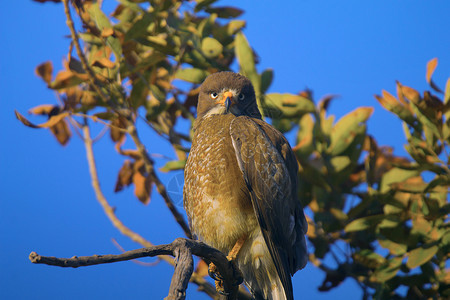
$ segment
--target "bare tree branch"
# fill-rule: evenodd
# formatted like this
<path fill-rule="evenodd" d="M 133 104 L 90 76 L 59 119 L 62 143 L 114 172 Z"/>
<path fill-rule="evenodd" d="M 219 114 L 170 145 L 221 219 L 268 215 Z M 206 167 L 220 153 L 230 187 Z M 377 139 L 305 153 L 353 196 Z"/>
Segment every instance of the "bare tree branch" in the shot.
<path fill-rule="evenodd" d="M 110 220 L 113 224 L 121 233 L 130 238 L 134 241 L 144 246 L 149 247 L 154 245 L 137 233 L 133 231 L 126 226 L 119 220 L 115 214 L 114 210 L 109 204 L 101 189 L 99 181 L 93 150 L 92 143 L 92 139 L 90 134 L 90 130 L 88 125 L 84 125 L 82 129 L 84 137 L 84 141 L 89 169 L 90 174 L 92 181 L 92 185 L 96 195 L 98 201 L 102 207 L 105 213 Z M 171 261 L 169 258 L 167 261 Z"/>
<path fill-rule="evenodd" d="M 144 162 L 146 169 L 152 180 L 155 184 L 158 192 L 163 198 L 167 206 L 171 212 L 174 217 L 176 221 L 181 227 L 185 233 L 188 238 L 193 238 L 192 234 L 182 214 L 178 210 L 169 196 L 167 192 L 166 188 L 157 175 L 154 168 L 154 163 L 147 151 L 145 147 L 139 138 L 135 125 L 131 120 L 128 120 L 128 132 L 133 140 Z"/>
<path fill-rule="evenodd" d="M 192 255 L 195 255 L 212 262 L 216 265 L 224 281 L 224 289 L 227 294 L 226 299 L 236 299 L 239 285 L 243 279 L 241 273 L 234 263 L 229 261 L 224 253 L 201 242 L 182 238 L 178 238 L 170 244 L 154 246 L 129 251 L 116 255 L 98 255 L 67 258 L 48 257 L 32 252 L 29 257 L 31 262 L 37 264 L 43 264 L 62 267 L 70 267 L 74 268 L 130 260 L 145 257 L 151 257 L 164 255 L 171 255 L 175 257 L 175 271 L 173 275 L 168 295 L 165 299 L 185 299 L 188 283 L 193 273 L 194 267 L 194 263 Z"/>

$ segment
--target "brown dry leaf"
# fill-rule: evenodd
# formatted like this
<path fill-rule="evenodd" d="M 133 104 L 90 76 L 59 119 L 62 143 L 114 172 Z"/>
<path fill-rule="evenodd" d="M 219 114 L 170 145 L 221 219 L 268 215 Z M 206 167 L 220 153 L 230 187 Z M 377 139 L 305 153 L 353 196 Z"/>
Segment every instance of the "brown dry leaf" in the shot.
<path fill-rule="evenodd" d="M 132 179 L 135 186 L 135 194 L 139 201 L 143 203 L 144 204 L 148 204 L 150 201 L 151 187 L 152 183 L 150 178 L 149 176 L 145 177 L 142 173 L 138 171 L 133 174 L 133 178 Z"/>
<path fill-rule="evenodd" d="M 125 155 L 123 156 L 128 156 L 136 160 L 140 160 L 141 159 L 141 155 L 139 151 L 138 150 L 134 150 L 128 149 L 126 150 L 120 150 L 120 154 Z"/>
<path fill-rule="evenodd" d="M 69 71 L 60 71 L 56 76 L 55 80 L 54 81 L 50 83 L 50 88 L 55 89 L 61 89 L 71 87 L 88 80 L 89 78 L 87 74 L 82 74 L 76 73 Z"/>
<path fill-rule="evenodd" d="M 416 104 L 419 102 L 420 98 L 420 94 L 415 89 L 405 86 L 401 86 L 401 89 L 402 93 L 407 99 Z"/>
<path fill-rule="evenodd" d="M 37 66 L 35 71 L 38 76 L 40 77 L 49 85 L 52 80 L 52 78 L 53 66 L 51 61 L 47 61 Z"/>
<path fill-rule="evenodd" d="M 431 78 L 437 66 L 438 62 L 437 58 L 434 58 L 429 61 L 428 62 L 426 68 L 426 79 L 429 84 L 431 84 Z"/>
<path fill-rule="evenodd" d="M 114 191 L 116 193 L 120 191 L 125 187 L 129 186 L 132 182 L 132 178 L 135 171 L 134 170 L 134 163 L 129 160 L 125 160 L 125 161 L 119 172 Z"/>
<path fill-rule="evenodd" d="M 327 95 L 320 99 L 319 102 L 318 106 L 320 111 L 327 111 L 328 108 L 332 100 L 336 98 L 339 95 Z M 301 94 L 300 96 L 302 96 Z"/>
<path fill-rule="evenodd" d="M 50 130 L 57 140 L 63 146 L 67 144 L 72 134 L 70 129 L 66 120 L 62 120 L 57 123 L 54 126 L 50 127 Z"/>
<path fill-rule="evenodd" d="M 51 111 L 58 107 L 54 105 L 48 104 L 44 104 L 32 108 L 27 111 L 31 114 L 38 115 L 49 115 Z"/>
<path fill-rule="evenodd" d="M 115 64 L 115 63 L 105 57 L 99 59 L 97 59 L 94 61 L 92 65 L 97 67 L 104 68 L 114 68 Z"/>
<path fill-rule="evenodd" d="M 69 62 L 65 61 L 64 60 L 63 64 L 67 70 L 70 70 L 80 74 L 82 74 L 86 73 L 81 62 L 75 58 L 71 57 L 70 58 Z"/>
<path fill-rule="evenodd" d="M 382 90 L 382 95 L 384 99 L 389 105 L 393 106 L 398 105 L 397 99 L 391 94 L 385 90 Z"/>
<path fill-rule="evenodd" d="M 96 98 L 94 93 L 91 91 L 82 91 L 81 97 L 80 101 L 82 105 L 90 106 L 94 106 L 98 104 L 97 98 Z"/>
<path fill-rule="evenodd" d="M 401 103 L 410 110 L 410 108 L 407 101 L 405 99 L 402 90 L 402 86 L 400 82 L 398 81 L 396 81 L 396 89 L 398 98 L 400 102 Z"/>
<path fill-rule="evenodd" d="M 309 238 L 313 238 L 317 237 L 316 232 L 315 225 L 313 221 L 309 216 L 305 215 L 308 225 L 308 229 L 306 234 Z"/>
<path fill-rule="evenodd" d="M 198 263 L 196 268 L 195 271 L 199 276 L 204 277 L 208 275 L 208 266 L 204 260 L 202 258 Z"/>
<path fill-rule="evenodd" d="M 63 98 L 66 108 L 75 109 L 78 104 L 79 104 L 82 97 L 85 92 L 85 91 L 81 89 L 77 86 L 74 87 L 65 89 L 66 96 L 67 97 Z"/>
<path fill-rule="evenodd" d="M 125 133 L 124 132 L 118 129 L 119 128 L 125 129 L 126 127 L 126 121 L 123 117 L 119 117 L 112 120 L 110 130 L 110 135 L 111 139 L 115 142 L 120 142 L 125 135 Z"/>
<path fill-rule="evenodd" d="M 114 29 L 111 27 L 106 27 L 102 30 L 101 35 L 103 37 L 108 37 L 114 34 Z"/>
<path fill-rule="evenodd" d="M 441 89 L 433 82 L 431 78 L 433 73 L 434 73 L 435 69 L 437 66 L 438 62 L 437 58 L 434 58 L 427 63 L 426 79 L 427 81 L 434 90 L 440 93 L 443 93 Z"/>
<path fill-rule="evenodd" d="M 29 121 L 22 115 L 19 112 L 15 111 L 15 114 L 18 120 L 19 120 L 25 125 L 32 128 L 47 128 L 51 127 L 55 125 L 63 119 L 68 116 L 69 116 L 69 113 L 65 112 L 57 115 L 52 116 L 48 121 L 37 125 L 34 124 Z"/>

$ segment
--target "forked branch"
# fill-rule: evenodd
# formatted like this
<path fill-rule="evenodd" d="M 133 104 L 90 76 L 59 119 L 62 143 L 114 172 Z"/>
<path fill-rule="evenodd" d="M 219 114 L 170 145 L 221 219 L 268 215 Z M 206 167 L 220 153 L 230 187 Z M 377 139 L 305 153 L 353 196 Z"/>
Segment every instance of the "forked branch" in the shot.
<path fill-rule="evenodd" d="M 223 253 L 201 242 L 182 238 L 178 238 L 170 244 L 155 246 L 128 251 L 118 255 L 98 255 L 67 258 L 48 257 L 32 252 L 29 257 L 31 262 L 37 264 L 43 264 L 62 267 L 70 267 L 74 268 L 123 261 L 145 257 L 152 257 L 162 255 L 170 255 L 175 257 L 175 269 L 170 286 L 168 296 L 164 299 L 185 299 L 188 283 L 193 273 L 194 267 L 194 263 L 192 255 L 195 255 L 212 262 L 216 265 L 224 281 L 224 290 L 228 294 L 227 299 L 235 299 L 239 284 L 242 282 L 242 275 L 234 263 L 230 262 Z"/>

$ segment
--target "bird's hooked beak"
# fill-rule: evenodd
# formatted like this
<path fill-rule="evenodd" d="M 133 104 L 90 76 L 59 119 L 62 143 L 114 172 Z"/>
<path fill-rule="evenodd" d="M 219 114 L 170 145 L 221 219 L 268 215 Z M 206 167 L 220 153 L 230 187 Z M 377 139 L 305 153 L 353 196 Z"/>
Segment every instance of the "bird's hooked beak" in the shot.
<path fill-rule="evenodd" d="M 234 104 L 232 100 L 233 98 L 233 93 L 230 91 L 226 91 L 228 92 L 224 92 L 222 96 L 222 97 L 223 98 L 215 103 L 219 103 L 224 106 L 225 106 L 226 110 L 226 113 L 228 113 L 231 106 Z"/>

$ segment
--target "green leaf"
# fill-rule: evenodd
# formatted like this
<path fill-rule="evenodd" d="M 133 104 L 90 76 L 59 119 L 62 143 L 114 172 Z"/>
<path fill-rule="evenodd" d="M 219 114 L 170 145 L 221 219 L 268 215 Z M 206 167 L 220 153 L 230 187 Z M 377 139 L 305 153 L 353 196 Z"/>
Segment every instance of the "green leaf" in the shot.
<path fill-rule="evenodd" d="M 441 138 L 441 134 L 438 129 L 434 122 L 429 119 L 420 109 L 415 103 L 410 103 L 410 106 L 412 110 L 416 115 L 420 123 L 430 129 L 433 134 L 438 138 Z"/>
<path fill-rule="evenodd" d="M 206 57 L 211 58 L 215 58 L 221 54 L 223 50 L 223 47 L 221 43 L 215 39 L 210 37 L 205 37 L 202 41 L 201 47 L 202 51 Z"/>
<path fill-rule="evenodd" d="M 449 78 L 446 83 L 445 93 L 444 98 L 444 104 L 446 104 L 450 102 L 450 78 Z"/>
<path fill-rule="evenodd" d="M 291 130 L 293 126 L 292 122 L 286 119 L 273 119 L 272 124 L 276 129 L 283 133 L 287 132 Z"/>
<path fill-rule="evenodd" d="M 198 84 L 202 83 L 209 74 L 207 71 L 201 69 L 193 68 L 187 68 L 185 69 L 178 69 L 175 74 L 175 78 L 189 82 Z"/>
<path fill-rule="evenodd" d="M 246 38 L 242 32 L 236 33 L 235 42 L 235 53 L 239 63 L 242 74 L 250 79 L 254 87 L 257 98 L 258 99 L 261 92 L 261 85 L 259 76 L 257 73 L 255 65 L 255 60 L 253 52 Z"/>
<path fill-rule="evenodd" d="M 226 31 L 228 35 L 233 35 L 244 27 L 245 27 L 246 23 L 245 21 L 241 20 L 233 20 L 229 22 L 226 27 Z"/>
<path fill-rule="evenodd" d="M 186 163 L 186 160 L 181 160 L 179 161 L 171 161 L 167 162 L 164 166 L 160 168 L 160 171 L 165 172 L 167 172 L 175 170 L 179 170 L 183 169 Z"/>
<path fill-rule="evenodd" d="M 202 38 L 210 35 L 211 34 L 211 30 L 215 23 L 217 16 L 216 14 L 211 14 L 209 17 L 202 20 L 197 27 L 198 36 Z"/>
<path fill-rule="evenodd" d="M 130 99 L 131 105 L 133 108 L 137 108 L 145 103 L 146 98 L 148 93 L 148 89 L 146 84 L 142 79 L 138 78 L 138 79 L 134 80 L 132 84 L 132 89 L 130 95 Z"/>
<path fill-rule="evenodd" d="M 407 250 L 407 245 L 403 244 L 396 243 L 390 240 L 386 239 L 379 239 L 378 241 L 380 245 L 384 248 L 388 249 L 391 254 L 394 255 L 403 255 Z"/>
<path fill-rule="evenodd" d="M 103 43 L 102 39 L 98 37 L 93 34 L 89 33 L 85 33 L 79 32 L 78 35 L 84 42 L 95 45 L 99 46 L 103 44 Z"/>
<path fill-rule="evenodd" d="M 345 169 L 346 168 L 351 164 L 351 161 L 349 157 L 345 156 L 338 156 L 331 158 L 330 162 L 333 167 L 333 169 L 334 173 L 338 173 Z"/>
<path fill-rule="evenodd" d="M 352 143 L 358 131 L 359 127 L 363 125 L 362 123 L 366 122 L 373 112 L 373 107 L 360 107 L 341 118 L 333 128 L 331 135 L 331 144 L 328 150 L 329 153 L 333 156 L 339 155 L 346 150 L 348 146 Z"/>
<path fill-rule="evenodd" d="M 398 227 L 401 221 L 400 218 L 395 215 L 385 215 L 385 218 L 378 224 L 377 228 L 393 228 Z"/>
<path fill-rule="evenodd" d="M 446 175 L 439 175 L 441 176 L 436 176 L 432 181 L 428 183 L 424 191 L 424 193 L 429 193 L 427 192 L 433 191 L 433 189 L 439 186 L 446 187 L 450 186 L 450 177 L 449 175 L 445 176 Z"/>
<path fill-rule="evenodd" d="M 301 117 L 299 124 L 299 129 L 297 135 L 296 145 L 293 149 L 296 155 L 303 158 L 307 159 L 314 150 L 313 137 L 314 120 L 311 114 L 306 114 Z"/>
<path fill-rule="evenodd" d="M 408 268 L 412 269 L 421 265 L 427 262 L 428 261 L 438 252 L 439 248 L 437 245 L 425 245 L 423 246 L 415 249 L 409 252 L 408 255 L 409 256 L 406 265 Z"/>
<path fill-rule="evenodd" d="M 166 96 L 164 92 L 156 85 L 151 85 L 150 88 L 152 94 L 158 101 L 163 102 L 166 100 Z"/>
<path fill-rule="evenodd" d="M 145 13 L 140 19 L 136 21 L 126 33 L 125 36 L 125 41 L 131 40 L 140 37 L 147 35 L 148 35 L 147 30 L 151 23 L 155 22 L 155 17 L 154 15 L 149 13 Z"/>
<path fill-rule="evenodd" d="M 373 216 L 369 216 L 357 219 L 351 222 L 346 226 L 344 230 L 347 232 L 351 232 L 365 230 L 376 225 L 382 221 L 385 217 L 385 215 L 371 215 Z"/>
<path fill-rule="evenodd" d="M 405 106 L 400 103 L 394 96 L 387 92 L 388 91 L 383 90 L 382 93 L 383 97 L 382 97 L 375 95 L 375 97 L 382 106 L 387 110 L 393 113 L 410 125 L 414 124 L 415 119 L 410 110 Z"/>
<path fill-rule="evenodd" d="M 109 18 L 105 15 L 99 6 L 99 2 L 96 2 L 90 6 L 89 12 L 99 30 L 102 31 L 107 28 L 111 28 L 113 27 L 110 22 Z M 122 50 L 120 42 L 116 37 L 112 36 L 108 36 L 106 39 L 107 43 L 111 48 L 116 56 L 117 60 L 119 60 L 120 59 L 122 54 Z"/>
<path fill-rule="evenodd" d="M 445 93 L 444 98 L 444 110 L 443 110 L 446 120 L 446 124 L 445 122 L 443 130 L 445 130 L 447 134 L 446 138 L 447 138 L 450 143 L 450 78 L 449 78 L 446 83 Z"/>
<path fill-rule="evenodd" d="M 401 265 L 402 265 L 403 257 L 395 257 L 389 260 L 389 261 L 378 268 L 375 271 L 371 278 L 375 280 L 377 282 L 383 283 L 392 278 L 397 274 L 400 269 Z"/>
<path fill-rule="evenodd" d="M 315 105 L 310 99 L 297 95 L 286 93 L 287 94 L 272 93 L 266 95 L 262 104 L 262 108 L 265 116 L 275 119 L 288 118 L 300 118 L 303 114 L 313 112 L 315 111 Z"/>
<path fill-rule="evenodd" d="M 194 9 L 195 12 L 199 12 L 201 10 L 206 8 L 211 4 L 219 0 L 198 0 L 196 5 Z"/>
<path fill-rule="evenodd" d="M 385 263 L 385 259 L 380 255 L 368 249 L 363 249 L 353 254 L 353 258 L 358 262 L 370 268 L 375 268 Z"/>
<path fill-rule="evenodd" d="M 265 94 L 272 82 L 273 78 L 273 70 L 271 69 L 265 69 L 261 75 L 261 94 Z"/>
<path fill-rule="evenodd" d="M 228 19 L 235 18 L 239 17 L 244 11 L 240 9 L 232 7 L 216 7 L 212 8 L 209 8 L 205 9 L 205 11 L 211 14 L 215 13 L 220 18 L 224 18 Z"/>
<path fill-rule="evenodd" d="M 407 170 L 394 167 L 392 169 L 385 173 L 381 180 L 380 187 L 380 191 L 381 193 L 385 193 L 390 190 L 390 185 L 394 183 L 401 182 L 411 177 L 419 175 L 419 172 L 416 170 Z"/>

